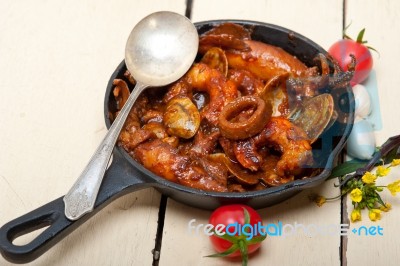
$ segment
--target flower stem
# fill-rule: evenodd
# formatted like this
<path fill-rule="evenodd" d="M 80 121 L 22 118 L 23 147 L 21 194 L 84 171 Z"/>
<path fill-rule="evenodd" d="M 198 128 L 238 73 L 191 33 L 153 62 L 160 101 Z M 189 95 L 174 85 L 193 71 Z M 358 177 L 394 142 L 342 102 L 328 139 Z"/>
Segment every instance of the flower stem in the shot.
<path fill-rule="evenodd" d="M 400 135 L 396 135 L 389 138 L 374 155 L 368 162 L 365 166 L 358 169 L 357 169 L 355 173 L 351 175 L 347 175 L 344 179 L 340 184 L 339 186 L 341 187 L 345 185 L 350 179 L 362 177 L 367 171 L 371 171 L 375 166 L 378 161 L 379 161 L 395 148 L 397 148 L 400 144 Z"/>
<path fill-rule="evenodd" d="M 336 196 L 331 198 L 325 198 L 327 202 L 328 201 L 333 201 L 341 198 L 343 196 L 340 194 Z"/>

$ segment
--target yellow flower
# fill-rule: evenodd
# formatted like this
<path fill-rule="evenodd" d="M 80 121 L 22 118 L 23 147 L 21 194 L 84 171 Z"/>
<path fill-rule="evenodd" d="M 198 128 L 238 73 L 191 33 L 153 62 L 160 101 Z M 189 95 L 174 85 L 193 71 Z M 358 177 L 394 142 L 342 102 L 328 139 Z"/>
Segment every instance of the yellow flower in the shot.
<path fill-rule="evenodd" d="M 389 168 L 382 166 L 378 166 L 376 171 L 376 175 L 381 177 L 384 176 L 388 175 L 390 171 L 390 168 Z"/>
<path fill-rule="evenodd" d="M 380 210 L 386 212 L 387 212 L 391 209 L 392 205 L 390 203 L 386 202 L 384 206 L 380 206 Z"/>
<path fill-rule="evenodd" d="M 323 196 L 321 196 L 317 194 L 313 194 L 309 195 L 309 197 L 310 201 L 314 202 L 320 207 L 326 202 L 326 198 Z"/>
<path fill-rule="evenodd" d="M 396 166 L 400 165 L 400 159 L 393 159 L 392 164 L 391 162 L 391 166 Z"/>
<path fill-rule="evenodd" d="M 322 196 L 316 196 L 316 198 L 314 200 L 316 204 L 320 207 L 326 202 L 326 198 Z"/>
<path fill-rule="evenodd" d="M 371 221 L 376 221 L 381 219 L 381 210 L 377 209 L 371 209 L 369 212 L 369 217 Z"/>
<path fill-rule="evenodd" d="M 395 196 L 397 192 L 400 192 L 400 180 L 398 180 L 394 182 L 387 185 L 387 189 L 390 191 L 393 196 Z"/>
<path fill-rule="evenodd" d="M 351 214 L 351 218 L 350 216 L 352 222 L 361 221 L 361 211 L 358 209 L 354 209 Z"/>
<path fill-rule="evenodd" d="M 377 176 L 367 171 L 362 177 L 362 181 L 367 184 L 371 184 L 374 183 L 377 178 Z"/>
<path fill-rule="evenodd" d="M 362 191 L 358 188 L 356 188 L 352 190 L 350 194 L 350 197 L 353 202 L 361 202 L 362 198 Z"/>

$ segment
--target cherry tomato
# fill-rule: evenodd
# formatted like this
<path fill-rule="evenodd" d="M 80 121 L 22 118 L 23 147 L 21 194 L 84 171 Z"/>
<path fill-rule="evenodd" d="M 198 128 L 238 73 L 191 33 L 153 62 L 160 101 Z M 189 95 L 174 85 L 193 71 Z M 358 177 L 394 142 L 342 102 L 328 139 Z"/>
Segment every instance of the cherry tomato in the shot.
<path fill-rule="evenodd" d="M 369 48 L 361 42 L 356 41 L 349 39 L 344 39 L 335 43 L 329 48 L 328 52 L 333 58 L 337 60 L 340 66 L 344 71 L 348 71 L 348 66 L 351 61 L 350 54 L 354 55 L 356 59 L 356 64 L 355 73 L 350 83 L 351 87 L 362 82 L 367 78 L 372 68 L 373 64 L 373 60 Z"/>
<path fill-rule="evenodd" d="M 252 208 L 248 206 L 239 204 L 232 205 L 228 205 L 217 208 L 211 215 L 208 222 L 213 225 L 216 230 L 217 230 L 216 226 L 221 224 L 225 226 L 223 232 L 226 232 L 226 227 L 230 224 L 234 224 L 236 223 L 242 225 L 247 224 L 251 225 L 253 235 L 250 239 L 246 239 L 246 235 L 240 234 L 238 232 L 233 236 L 228 237 L 227 234 L 221 237 L 216 234 L 211 235 L 210 238 L 212 245 L 219 254 L 223 253 L 230 249 L 237 247 L 235 251 L 225 255 L 227 257 L 237 257 L 242 256 L 242 259 L 247 262 L 247 256 L 255 251 L 260 247 L 261 243 L 266 237 L 259 234 L 258 229 L 255 233 L 256 224 L 262 224 L 262 220 L 259 214 Z M 241 245 L 245 245 L 244 252 L 247 254 L 243 254 L 243 249 L 240 248 Z M 233 228 L 228 228 L 229 232 L 234 233 Z"/>

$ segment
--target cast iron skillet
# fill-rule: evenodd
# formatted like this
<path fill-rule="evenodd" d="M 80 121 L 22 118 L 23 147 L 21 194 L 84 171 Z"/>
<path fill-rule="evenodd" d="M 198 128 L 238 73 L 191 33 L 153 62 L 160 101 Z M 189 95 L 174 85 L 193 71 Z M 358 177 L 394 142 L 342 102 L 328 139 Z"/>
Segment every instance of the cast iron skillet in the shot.
<path fill-rule="evenodd" d="M 349 87 L 336 89 L 331 92 L 335 101 L 336 110 L 339 114 L 339 119 L 313 145 L 313 152 L 316 163 L 315 167 L 320 169 L 320 173 L 312 178 L 297 180 L 285 185 L 260 191 L 241 193 L 231 193 L 209 192 L 189 188 L 168 181 L 155 175 L 130 158 L 126 152 L 119 148 L 115 149 L 112 163 L 106 173 L 96 202 L 94 211 L 85 215 L 77 221 L 70 221 L 64 215 L 64 204 L 61 197 L 6 224 L 0 230 L 0 251 L 4 258 L 15 263 L 27 263 L 37 258 L 111 202 L 122 195 L 144 188 L 153 187 L 162 193 L 176 200 L 195 207 L 211 210 L 221 205 L 231 203 L 244 203 L 256 208 L 266 207 L 282 201 L 305 189 L 319 185 L 329 176 L 334 159 L 342 149 L 351 130 L 354 117 L 354 99 Z M 313 58 L 318 53 L 326 54 L 325 50 L 307 38 L 287 29 L 270 24 L 248 21 L 231 20 L 230 22 L 238 23 L 253 29 L 252 39 L 275 45 L 281 47 L 298 58 L 309 66 L 313 65 Z M 113 86 L 112 81 L 116 78 L 124 79 L 123 74 L 126 68 L 123 61 L 111 76 L 106 92 L 104 113 L 107 126 L 110 127 L 109 111 L 114 111 L 115 102 L 112 93 Z M 13 245 L 12 241 L 20 236 L 46 226 L 50 226 L 27 245 L 19 246 Z M 219 20 L 195 23 L 200 34 L 225 21 Z"/>

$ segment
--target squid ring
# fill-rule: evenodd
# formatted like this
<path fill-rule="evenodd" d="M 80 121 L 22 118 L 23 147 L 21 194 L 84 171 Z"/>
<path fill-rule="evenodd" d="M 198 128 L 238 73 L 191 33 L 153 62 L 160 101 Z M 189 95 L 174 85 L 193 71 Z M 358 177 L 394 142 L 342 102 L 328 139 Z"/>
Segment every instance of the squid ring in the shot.
<path fill-rule="evenodd" d="M 249 138 L 262 131 L 272 115 L 272 106 L 268 103 L 267 103 L 258 96 L 251 95 L 238 98 L 224 107 L 219 116 L 219 128 L 223 137 L 230 139 L 237 140 Z M 241 119 L 236 118 L 240 113 L 249 110 L 253 110 L 251 115 L 249 118 Z"/>

